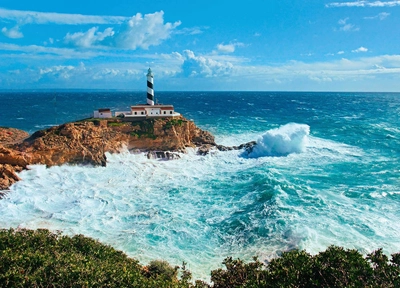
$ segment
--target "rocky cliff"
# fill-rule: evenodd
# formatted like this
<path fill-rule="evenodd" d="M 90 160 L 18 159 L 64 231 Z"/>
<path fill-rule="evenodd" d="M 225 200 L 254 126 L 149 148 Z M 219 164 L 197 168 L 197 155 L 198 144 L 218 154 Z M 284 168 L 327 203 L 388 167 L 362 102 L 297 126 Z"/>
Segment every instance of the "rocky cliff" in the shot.
<path fill-rule="evenodd" d="M 216 145 L 212 134 L 197 127 L 193 122 L 181 117 L 171 119 L 155 119 L 138 122 L 133 122 L 123 126 L 121 130 L 130 135 L 128 146 L 129 149 L 137 149 L 149 151 L 154 150 L 184 152 L 186 147 L 198 147 L 205 144 Z"/>
<path fill-rule="evenodd" d="M 0 127 L 0 144 L 5 145 L 18 143 L 29 137 L 29 135 L 27 132 L 20 130 L 14 128 Z"/>
<path fill-rule="evenodd" d="M 0 144 L 0 190 L 4 190 L 16 182 L 20 180 L 16 173 L 21 171 L 27 167 L 28 161 L 24 157 L 23 153 L 10 149 L 4 147 Z M 1 197 L 1 192 L 0 195 Z"/>
<path fill-rule="evenodd" d="M 104 120 L 88 119 L 77 122 L 65 124 L 36 132 L 31 136 L 23 141 L 22 135 L 28 136 L 21 131 L 20 137 L 14 138 L 7 137 L 7 135 L 17 135 L 17 129 L 10 134 L 5 133 L 4 137 L 0 139 L 0 190 L 6 189 L 20 179 L 15 173 L 25 169 L 31 164 L 44 164 L 48 166 L 59 165 L 66 163 L 75 164 L 81 164 L 106 165 L 106 159 L 105 152 L 117 153 L 124 146 L 131 150 L 148 151 L 173 151 L 182 152 L 188 147 L 202 147 L 203 151 L 212 146 L 216 145 L 212 134 L 197 127 L 193 122 L 182 117 L 172 118 L 149 119 L 136 122 L 128 122 L 123 119 L 110 119 Z"/>

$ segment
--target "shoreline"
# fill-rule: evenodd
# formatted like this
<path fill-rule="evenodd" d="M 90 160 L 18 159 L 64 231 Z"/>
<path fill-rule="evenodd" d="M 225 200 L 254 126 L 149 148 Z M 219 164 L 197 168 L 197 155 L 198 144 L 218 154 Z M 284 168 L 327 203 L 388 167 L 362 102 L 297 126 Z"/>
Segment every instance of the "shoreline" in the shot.
<path fill-rule="evenodd" d="M 3 136 L 0 142 L 0 191 L 7 189 L 20 179 L 16 173 L 26 169 L 29 164 L 43 164 L 48 167 L 56 165 L 69 164 L 86 164 L 106 166 L 107 162 L 105 152 L 114 153 L 119 153 L 122 146 L 126 146 L 129 151 L 136 151 L 147 152 L 147 158 L 161 158 L 171 160 L 179 158 L 176 152 L 185 152 L 185 148 L 198 148 L 198 155 L 207 155 L 212 148 L 220 151 L 237 150 L 245 149 L 250 151 L 255 144 L 254 141 L 236 146 L 229 147 L 216 144 L 214 137 L 210 132 L 198 128 L 193 121 L 188 120 L 182 116 L 175 117 L 147 119 L 139 121 L 126 121 L 126 119 L 112 118 L 105 118 L 101 119 L 89 118 L 51 127 L 47 129 L 37 131 L 31 135 L 24 131 L 12 128 L 3 128 Z"/>

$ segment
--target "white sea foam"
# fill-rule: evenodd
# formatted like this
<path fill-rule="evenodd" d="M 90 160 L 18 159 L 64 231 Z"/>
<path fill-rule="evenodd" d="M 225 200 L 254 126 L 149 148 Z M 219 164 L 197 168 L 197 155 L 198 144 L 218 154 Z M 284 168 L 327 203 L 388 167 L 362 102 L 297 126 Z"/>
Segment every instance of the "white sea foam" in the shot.
<path fill-rule="evenodd" d="M 384 247 L 386 252 L 396 252 L 400 250 L 399 238 L 400 228 L 399 194 L 395 184 L 386 186 L 340 180 L 346 176 L 353 180 L 357 166 L 376 158 L 357 147 L 311 136 L 307 125 L 291 124 L 263 134 L 260 139 L 264 144 L 275 143 L 275 151 L 282 151 L 277 145 L 282 143 L 286 157 L 271 157 L 243 158 L 240 151 L 215 152 L 205 156 L 197 156 L 192 148 L 178 160 L 168 161 L 149 160 L 142 154 L 131 154 L 127 151 L 120 154 L 107 155 L 107 167 L 64 166 L 47 168 L 40 165 L 32 165 L 31 170 L 20 172 L 21 181 L 11 187 L 11 191 L 0 203 L 0 227 L 47 228 L 53 230 L 61 230 L 68 234 L 84 234 L 120 249 L 144 263 L 154 259 L 165 259 L 176 265 L 187 262 L 195 277 L 208 278 L 210 270 L 220 267 L 223 259 L 228 256 L 239 257 L 249 260 L 254 255 L 267 259 L 287 249 L 302 248 L 314 253 L 334 244 L 369 252 L 373 249 Z M 228 144 L 239 140 L 251 141 L 254 133 L 220 137 Z"/>
<path fill-rule="evenodd" d="M 57 126 L 57 124 L 45 124 L 41 125 L 35 125 L 35 128 L 40 129 L 45 129 L 51 127 Z"/>
<path fill-rule="evenodd" d="M 249 155 L 249 156 L 253 158 L 267 156 L 285 156 L 292 153 L 299 153 L 304 151 L 306 147 L 308 138 L 307 137 L 310 132 L 310 127 L 304 124 L 290 123 L 277 128 L 270 130 L 265 133 L 257 140 L 257 144 Z"/>

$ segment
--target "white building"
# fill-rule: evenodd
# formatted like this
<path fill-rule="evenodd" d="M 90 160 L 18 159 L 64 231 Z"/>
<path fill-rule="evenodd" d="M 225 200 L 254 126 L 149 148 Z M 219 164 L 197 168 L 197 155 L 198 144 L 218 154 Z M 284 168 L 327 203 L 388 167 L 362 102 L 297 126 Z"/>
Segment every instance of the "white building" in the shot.
<path fill-rule="evenodd" d="M 93 115 L 95 115 L 92 117 L 97 118 L 112 118 L 112 113 L 110 109 L 106 108 L 104 109 L 99 109 L 94 111 Z"/>
<path fill-rule="evenodd" d="M 139 105 L 131 106 L 131 111 L 117 112 L 116 111 L 115 116 L 119 117 L 134 118 L 157 118 L 170 117 L 179 116 L 180 114 L 174 111 L 174 109 L 173 105 L 165 105 L 159 104 L 151 105 L 141 104 L 137 104 Z"/>

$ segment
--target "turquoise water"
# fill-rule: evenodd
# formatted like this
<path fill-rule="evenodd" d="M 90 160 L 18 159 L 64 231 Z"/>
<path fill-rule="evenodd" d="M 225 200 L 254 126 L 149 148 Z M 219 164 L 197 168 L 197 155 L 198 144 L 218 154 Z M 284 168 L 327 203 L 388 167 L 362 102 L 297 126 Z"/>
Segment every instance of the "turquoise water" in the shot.
<path fill-rule="evenodd" d="M 253 140 L 258 140 L 258 148 L 248 156 L 242 151 L 214 152 L 204 157 L 197 156 L 192 149 L 179 160 L 167 161 L 149 160 L 143 155 L 133 155 L 126 151 L 117 155 L 108 155 L 107 167 L 62 166 L 49 168 L 37 165 L 19 174 L 23 180 L 14 185 L 5 199 L 0 200 L 0 227 L 48 228 L 70 234 L 85 234 L 120 249 L 144 262 L 162 258 L 178 265 L 185 260 L 196 277 L 207 278 L 211 269 L 219 267 L 226 256 L 250 259 L 254 255 L 265 261 L 288 249 L 298 248 L 317 253 L 332 244 L 358 249 L 365 254 L 381 246 L 386 253 L 400 252 L 400 169 L 398 164 L 400 155 L 400 94 L 374 93 L 203 92 L 160 92 L 156 94 L 160 103 L 174 104 L 177 111 L 215 135 L 219 144 L 236 145 Z M 125 109 L 131 104 L 141 103 L 145 93 L 111 92 L 58 92 L 54 93 L 0 93 L 0 126 L 11 126 L 31 132 L 53 125 L 87 117 L 97 108 Z"/>

